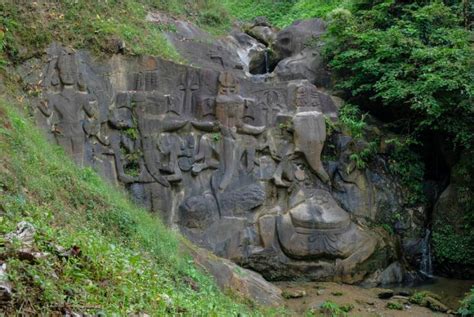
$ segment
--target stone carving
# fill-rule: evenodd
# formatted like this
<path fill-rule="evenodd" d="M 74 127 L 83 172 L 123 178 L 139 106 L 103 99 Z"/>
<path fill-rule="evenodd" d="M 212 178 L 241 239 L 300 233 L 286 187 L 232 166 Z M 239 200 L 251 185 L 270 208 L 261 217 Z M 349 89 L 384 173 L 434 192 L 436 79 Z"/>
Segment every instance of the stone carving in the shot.
<path fill-rule="evenodd" d="M 329 176 L 322 165 L 321 158 L 321 154 L 326 136 L 326 129 L 324 117 L 320 112 L 314 111 L 304 111 L 296 114 L 293 120 L 294 135 L 295 151 L 303 153 L 312 170 L 316 173 L 321 180 L 326 183 L 330 181 Z"/>
<path fill-rule="evenodd" d="M 182 76 L 179 86 L 179 90 L 182 91 L 183 98 L 182 99 L 182 104 L 181 108 L 177 113 L 189 117 L 192 113 L 192 109 L 194 98 L 194 92 L 199 89 L 199 79 L 195 72 L 191 70 L 187 70 Z"/>
<path fill-rule="evenodd" d="M 93 118 L 97 116 L 97 110 L 92 103 L 97 102 L 92 95 L 87 92 L 87 87 L 77 74 L 77 65 L 73 51 L 69 50 L 61 50 L 56 66 L 59 74 L 60 82 L 53 81 L 52 85 L 61 85 L 61 90 L 59 94 L 50 93 L 46 95 L 46 100 L 39 103 L 39 109 L 50 121 L 52 131 L 59 145 L 63 147 L 67 153 L 71 155 L 77 164 L 83 165 L 84 155 L 85 132 L 92 132 L 92 124 L 88 124 L 85 131 L 83 130 L 84 112 L 89 118 Z M 95 135 L 100 133 L 96 130 Z"/>
<path fill-rule="evenodd" d="M 332 199 L 341 195 L 331 192 L 330 179 L 321 160 L 321 154 L 326 138 L 324 115 L 331 116 L 337 113 L 329 96 L 323 93 L 308 81 L 270 83 L 249 81 L 237 69 L 222 71 L 222 64 L 217 68 L 197 69 L 153 58 L 125 61 L 134 67 L 130 75 L 117 73 L 106 67 L 94 67 L 85 55 L 57 47 L 50 50 L 51 62 L 46 66 L 44 87 L 46 100 L 38 106 L 57 140 L 77 162 L 107 170 L 106 175 L 112 182 L 124 184 L 135 200 L 151 210 L 158 212 L 167 223 L 178 228 L 190 239 L 214 252 L 262 273 L 267 277 L 280 279 L 299 277 L 304 274 L 313 279 L 348 276 L 374 252 L 377 240 L 352 221 L 348 214 Z M 124 64 L 120 69 L 127 70 L 129 64 Z M 103 160 L 105 164 L 96 164 L 95 160 Z M 106 94 L 104 87 L 113 87 Z M 227 61 L 222 54 L 224 68 Z"/>
<path fill-rule="evenodd" d="M 284 110 L 284 106 L 282 102 L 282 98 L 281 93 L 277 90 L 270 89 L 262 92 L 260 94 L 257 104 L 258 109 L 262 112 L 263 121 L 266 126 L 272 126 L 275 121 L 276 115 Z"/>
<path fill-rule="evenodd" d="M 253 150 L 251 146 L 247 146 L 243 149 L 237 143 L 237 132 L 244 134 L 255 135 L 261 134 L 265 128 L 250 125 L 243 122 L 245 106 L 244 100 L 239 94 L 239 85 L 234 76 L 228 72 L 223 72 L 219 77 L 219 86 L 218 95 L 216 99 L 216 115 L 221 127 L 221 132 L 223 139 L 222 146 L 223 144 L 223 165 L 224 175 L 222 180 L 218 187 L 222 191 L 228 186 L 237 167 L 239 160 L 241 156 L 247 154 L 247 163 L 252 160 Z"/>
<path fill-rule="evenodd" d="M 359 263 L 367 259 L 374 251 L 377 241 L 352 224 L 349 215 L 341 208 L 327 191 L 317 190 L 313 196 L 294 206 L 284 215 L 278 217 L 277 222 L 278 237 L 283 250 L 289 257 L 302 260 L 323 258 L 330 259 L 338 259 L 342 261 L 336 261 L 336 270 L 340 270 L 340 273 L 346 274 Z"/>
<path fill-rule="evenodd" d="M 135 90 L 140 91 L 152 91 L 157 89 L 158 75 L 155 71 L 147 71 L 136 74 L 136 83 Z"/>

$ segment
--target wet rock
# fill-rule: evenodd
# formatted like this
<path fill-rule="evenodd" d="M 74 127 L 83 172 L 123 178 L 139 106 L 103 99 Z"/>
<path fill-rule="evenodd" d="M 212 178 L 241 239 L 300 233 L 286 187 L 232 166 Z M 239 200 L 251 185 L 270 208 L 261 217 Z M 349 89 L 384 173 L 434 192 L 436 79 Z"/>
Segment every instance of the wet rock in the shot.
<path fill-rule="evenodd" d="M 431 309 L 432 311 L 439 312 L 446 312 L 448 311 L 448 307 L 442 303 L 437 299 L 434 298 L 430 296 L 426 296 L 423 301 L 421 305 Z"/>
<path fill-rule="evenodd" d="M 403 282 L 404 278 L 404 273 L 405 271 L 399 262 L 392 262 L 388 267 L 383 270 L 380 269 L 376 271 L 362 283 L 366 287 L 386 286 L 385 285 L 395 284 Z"/>
<path fill-rule="evenodd" d="M 305 291 L 303 290 L 286 290 L 282 292 L 282 296 L 287 299 L 301 298 L 307 295 Z"/>
<path fill-rule="evenodd" d="M 412 296 L 413 292 L 409 290 L 401 290 L 397 292 L 396 291 L 396 295 L 407 297 L 408 297 Z"/>
<path fill-rule="evenodd" d="M 375 289 L 375 291 L 377 295 L 378 298 L 383 299 L 389 299 L 393 297 L 394 295 L 394 291 L 390 289 Z"/>
<path fill-rule="evenodd" d="M 256 25 L 247 30 L 248 34 L 259 41 L 267 46 L 271 45 L 276 39 L 276 34 L 275 30 L 268 26 Z"/>
<path fill-rule="evenodd" d="M 12 285 L 8 278 L 7 269 L 7 264 L 3 262 L 0 266 L 0 304 L 3 305 L 8 304 L 12 299 L 13 294 L 12 289 Z"/>

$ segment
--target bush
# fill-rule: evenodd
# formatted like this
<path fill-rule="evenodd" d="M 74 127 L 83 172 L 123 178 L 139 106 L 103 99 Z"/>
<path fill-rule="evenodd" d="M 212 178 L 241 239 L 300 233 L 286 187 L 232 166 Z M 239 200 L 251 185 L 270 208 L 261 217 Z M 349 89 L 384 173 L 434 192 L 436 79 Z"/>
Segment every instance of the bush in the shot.
<path fill-rule="evenodd" d="M 452 143 L 460 147 L 469 148 L 474 144 L 474 111 L 471 100 L 474 93 L 473 74 L 470 67 L 472 51 L 469 41 L 470 32 L 463 28 L 462 21 L 456 6 L 451 6 L 439 1 L 432 2 L 420 1 L 363 1 L 354 1 L 350 11 L 345 9 L 338 9 L 330 12 L 328 31 L 326 38 L 325 55 L 330 61 L 330 65 L 337 78 L 338 86 L 344 93 L 349 102 L 377 113 L 384 113 L 385 118 L 393 123 L 397 131 L 417 137 L 423 133 L 437 131 L 445 134 Z"/>
<path fill-rule="evenodd" d="M 464 317 L 473 316 L 474 316 L 474 286 L 471 290 L 461 302 L 461 306 L 458 310 L 458 314 L 459 314 Z"/>

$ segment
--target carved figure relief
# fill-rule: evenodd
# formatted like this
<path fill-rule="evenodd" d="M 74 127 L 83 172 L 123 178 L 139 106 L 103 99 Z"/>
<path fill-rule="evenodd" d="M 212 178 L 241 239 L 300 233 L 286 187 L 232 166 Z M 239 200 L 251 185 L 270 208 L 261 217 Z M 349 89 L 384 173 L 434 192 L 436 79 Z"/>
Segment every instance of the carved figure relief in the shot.
<path fill-rule="evenodd" d="M 283 102 L 283 98 L 281 94 L 278 90 L 269 89 L 261 92 L 258 99 L 257 103 L 257 107 L 260 111 L 264 122 L 267 127 L 274 125 L 277 114 L 281 112 L 285 109 Z"/>
<path fill-rule="evenodd" d="M 182 102 L 181 109 L 179 109 L 178 113 L 186 117 L 188 117 L 192 115 L 194 97 L 195 91 L 199 90 L 199 78 L 195 72 L 191 70 L 187 70 L 181 77 L 180 83 L 179 85 L 179 89 L 182 93 Z"/>
<path fill-rule="evenodd" d="M 375 248 L 376 240 L 364 233 L 337 204 L 329 190 L 329 177 L 320 158 L 326 137 L 323 94 L 308 82 L 296 81 L 289 83 L 253 83 L 229 71 L 203 70 L 181 66 L 157 59 L 128 76 L 127 91 L 113 91 L 115 99 L 108 104 L 89 86 L 92 67 L 86 71 L 78 69 L 78 56 L 72 50 L 52 50 L 55 54 L 46 70 L 45 99 L 38 107 L 47 118 L 55 138 L 78 163 L 94 164 L 90 157 L 109 158 L 113 176 L 129 190 L 138 202 L 157 212 L 169 223 L 178 226 L 184 234 L 218 254 L 227 256 L 260 271 L 263 264 L 275 277 L 298 276 L 303 268 L 325 277 L 337 270 L 346 272 L 369 257 Z M 93 77 L 106 81 L 111 72 L 97 73 Z M 161 66 L 165 67 L 167 76 L 158 76 Z M 220 63 L 219 55 L 210 56 Z"/>

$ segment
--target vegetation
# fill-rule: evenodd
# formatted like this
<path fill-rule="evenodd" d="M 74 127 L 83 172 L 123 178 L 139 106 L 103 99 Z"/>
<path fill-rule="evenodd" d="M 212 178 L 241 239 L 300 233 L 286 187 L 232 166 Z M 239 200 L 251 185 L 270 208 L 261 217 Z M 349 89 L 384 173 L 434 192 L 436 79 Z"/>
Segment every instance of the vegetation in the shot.
<path fill-rule="evenodd" d="M 474 140 L 474 133 L 472 128 L 473 110 L 470 101 L 474 92 L 473 74 L 469 66 L 472 51 L 469 41 L 469 32 L 463 28 L 462 21 L 457 14 L 458 6 L 450 6 L 440 1 L 429 2 L 421 1 L 411 1 L 407 4 L 392 0 L 383 1 L 354 1 L 352 12 L 345 9 L 334 10 L 330 15 L 327 39 L 326 54 L 339 80 L 338 87 L 344 91 L 347 99 L 363 108 L 377 110 L 373 107 L 383 107 L 383 111 L 394 115 L 396 125 L 401 132 L 417 136 L 424 131 L 437 131 L 448 135 L 456 145 L 470 148 Z"/>
<path fill-rule="evenodd" d="M 465 234 L 456 230 L 453 226 L 448 223 L 437 223 L 433 226 L 437 229 L 433 233 L 432 238 L 436 259 L 439 263 L 446 264 L 452 263 L 455 264 L 460 264 L 470 266 L 474 265 L 474 246 L 473 248 L 474 238 L 472 232 L 468 230 L 473 227 L 473 223 L 466 223 L 465 229 L 471 234 Z"/>
<path fill-rule="evenodd" d="M 34 238 L 34 251 L 45 255 L 36 260 L 28 261 L 19 257 L 20 243 L 1 243 L 0 254 L 6 265 L 9 280 L 14 286 L 12 305 L 4 308 L 6 314 L 14 313 L 20 315 L 49 315 L 55 312 L 79 312 L 127 315 L 143 313 L 160 316 L 167 314 L 175 315 L 185 313 L 210 316 L 258 315 L 258 311 L 251 313 L 248 307 L 221 293 L 210 278 L 195 269 L 192 259 L 179 251 L 179 238 L 150 214 L 129 202 L 125 194 L 105 183 L 89 168 L 79 169 L 68 159 L 60 148 L 50 145 L 32 123 L 2 97 L 0 105 L 0 235 L 4 241 L 5 234 L 15 231 L 18 223 L 23 220 L 31 223 L 36 230 Z"/>
<path fill-rule="evenodd" d="M 410 302 L 418 305 L 422 305 L 424 301 L 428 294 L 427 292 L 423 291 L 419 292 L 415 292 L 412 296 L 410 296 L 409 300 Z"/>
<path fill-rule="evenodd" d="M 340 0 L 267 0 L 254 1 L 252 0 L 224 0 L 223 2 L 229 12 L 239 20 L 250 21 L 259 16 L 265 16 L 275 26 L 282 28 L 292 24 L 295 20 L 319 17 L 325 17 L 330 11 L 343 4 L 348 1 Z"/>
<path fill-rule="evenodd" d="M 459 314 L 464 317 L 470 316 L 474 316 L 474 288 L 472 288 L 470 292 L 467 295 L 461 302 L 461 306 L 458 310 L 458 314 Z"/>
<path fill-rule="evenodd" d="M 424 204 L 423 182 L 425 178 L 425 167 L 420 154 L 428 149 L 424 147 L 424 139 L 435 139 L 443 143 L 444 151 L 460 154 L 465 158 L 452 172 L 451 180 L 474 179 L 474 166 L 471 162 L 474 154 L 474 111 L 472 99 L 474 92 L 474 74 L 472 66 L 472 22 L 474 7 L 470 1 L 435 1 L 413 0 L 409 1 L 383 0 L 377 1 L 359 0 L 334 10 L 328 16 L 329 24 L 326 38 L 325 54 L 336 77 L 337 87 L 349 103 L 384 120 L 391 129 L 399 134 L 398 138 L 391 140 L 393 147 L 390 158 L 390 170 L 403 181 L 406 205 Z M 433 247 L 437 262 L 472 265 L 473 252 L 474 204 L 472 182 L 459 181 L 459 191 L 465 199 L 460 202 L 461 220 L 450 219 L 446 222 L 435 223 L 433 227 Z M 357 130 L 359 122 L 352 115 L 347 122 L 351 130 Z M 357 153 L 353 158 L 362 166 L 364 162 Z M 351 114 L 358 113 L 351 105 Z"/>
<path fill-rule="evenodd" d="M 347 316 L 347 313 L 351 311 L 354 307 L 355 306 L 351 304 L 347 304 L 339 305 L 329 300 L 325 300 L 321 305 L 319 309 L 319 310 L 324 316 L 343 317 Z"/>
<path fill-rule="evenodd" d="M 72 0 L 50 1 L 27 1 L 19 5 L 14 1 L 7 1 L 0 2 L 0 66 L 8 61 L 18 62 L 41 54 L 48 45 L 54 41 L 77 48 L 86 48 L 97 53 L 113 53 L 119 51 L 134 55 L 145 54 L 158 56 L 179 62 L 185 62 L 163 35 L 163 31 L 173 31 L 173 25 L 146 22 L 147 12 L 160 10 L 169 14 L 192 20 L 199 25 L 215 33 L 222 32 L 230 27 L 230 17 L 218 1 L 209 0 L 203 1 L 194 1 L 176 0 L 172 1 L 156 0 L 140 0 L 78 1 Z"/>
<path fill-rule="evenodd" d="M 388 302 L 386 306 L 388 309 L 397 310 L 403 310 L 403 305 L 401 303 L 395 302 Z"/>
<path fill-rule="evenodd" d="M 412 147 L 420 144 L 421 143 L 408 136 L 401 136 L 401 137 L 390 139 L 386 141 L 387 144 L 391 144 L 393 149 L 390 153 L 389 162 L 389 170 L 400 179 L 404 196 L 405 204 L 409 206 L 415 205 L 426 202 L 423 190 L 423 183 L 425 171 L 425 167 L 422 159 L 420 153 L 412 150 Z"/>

